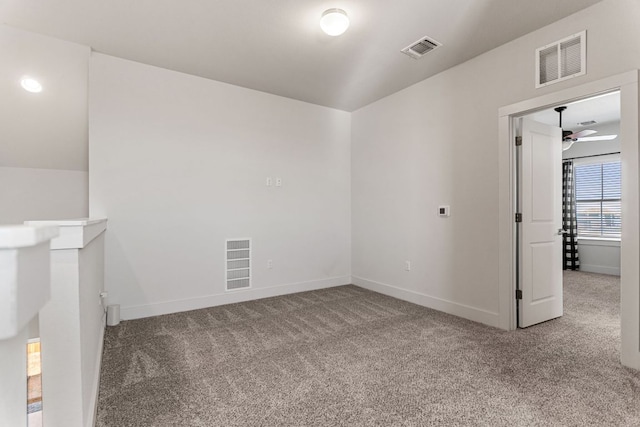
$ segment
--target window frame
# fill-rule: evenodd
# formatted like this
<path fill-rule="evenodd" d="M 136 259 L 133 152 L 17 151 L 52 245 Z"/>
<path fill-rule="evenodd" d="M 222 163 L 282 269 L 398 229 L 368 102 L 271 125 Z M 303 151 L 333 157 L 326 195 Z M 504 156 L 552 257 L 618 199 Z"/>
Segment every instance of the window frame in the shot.
<path fill-rule="evenodd" d="M 577 168 L 588 165 L 599 164 L 601 167 L 601 187 L 604 187 L 604 183 L 602 165 L 606 163 L 620 163 L 620 170 L 622 167 L 620 153 L 612 153 L 614 154 L 598 155 L 573 159 L 574 167 L 573 175 L 574 179 L 576 204 L 577 240 L 600 240 L 621 241 L 621 223 L 617 235 L 603 234 L 604 229 L 603 224 L 604 219 L 603 208 L 603 204 L 609 202 L 620 202 L 620 212 L 621 212 L 622 202 L 622 183 L 620 178 L 620 198 L 607 198 L 601 197 L 597 199 L 578 199 L 578 187 Z M 578 206 L 580 202 L 589 203 L 600 203 L 600 234 L 580 234 L 580 221 L 578 217 Z M 623 175 L 621 171 L 620 177 Z M 602 195 L 605 193 L 602 190 Z"/>

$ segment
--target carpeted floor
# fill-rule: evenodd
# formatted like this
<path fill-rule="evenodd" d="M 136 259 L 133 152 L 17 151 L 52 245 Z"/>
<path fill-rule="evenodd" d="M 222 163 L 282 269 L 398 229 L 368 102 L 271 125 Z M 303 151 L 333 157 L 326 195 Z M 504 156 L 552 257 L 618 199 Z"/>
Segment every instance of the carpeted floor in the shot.
<path fill-rule="evenodd" d="M 610 276 L 573 272 L 565 272 L 565 316 L 524 330 L 502 331 L 351 286 L 342 287 L 126 322 L 106 330 L 97 425 L 102 427 L 145 426 L 402 426 L 453 425 L 517 426 L 636 426 L 640 425 L 640 372 L 624 368 L 619 364 L 619 279 Z"/>

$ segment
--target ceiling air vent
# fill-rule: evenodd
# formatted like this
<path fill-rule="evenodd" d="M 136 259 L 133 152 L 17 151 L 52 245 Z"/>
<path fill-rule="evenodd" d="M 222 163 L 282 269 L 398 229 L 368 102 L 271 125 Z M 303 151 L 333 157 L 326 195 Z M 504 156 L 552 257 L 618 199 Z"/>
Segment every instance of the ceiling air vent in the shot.
<path fill-rule="evenodd" d="M 586 31 L 581 32 L 545 46 L 536 49 L 536 88 L 538 88 L 565 80 L 571 78 L 586 74 Z"/>
<path fill-rule="evenodd" d="M 249 288 L 251 287 L 251 239 L 228 239 L 226 242 L 226 291 Z"/>
<path fill-rule="evenodd" d="M 423 37 L 423 38 L 413 43 L 400 51 L 415 59 L 419 59 L 427 53 L 441 46 L 441 43 L 427 37 Z"/>

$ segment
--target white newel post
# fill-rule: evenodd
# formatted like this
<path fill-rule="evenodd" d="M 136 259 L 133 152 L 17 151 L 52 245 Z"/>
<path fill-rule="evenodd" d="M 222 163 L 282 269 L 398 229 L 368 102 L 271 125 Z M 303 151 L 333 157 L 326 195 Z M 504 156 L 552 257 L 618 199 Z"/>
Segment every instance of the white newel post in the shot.
<path fill-rule="evenodd" d="M 105 306 L 101 295 L 104 291 L 104 233 L 107 223 L 106 219 L 82 219 L 61 221 L 27 221 L 28 225 L 57 225 L 61 234 L 51 242 L 51 299 L 43 308 L 39 315 L 42 368 L 43 425 L 47 427 L 88 427 L 94 425 L 99 383 L 99 378 L 105 323 Z"/>
<path fill-rule="evenodd" d="M 27 359 L 28 325 L 50 298 L 50 259 L 49 244 L 51 239 L 58 235 L 57 227 L 17 226 L 0 226 L 0 426 L 27 427 Z"/>

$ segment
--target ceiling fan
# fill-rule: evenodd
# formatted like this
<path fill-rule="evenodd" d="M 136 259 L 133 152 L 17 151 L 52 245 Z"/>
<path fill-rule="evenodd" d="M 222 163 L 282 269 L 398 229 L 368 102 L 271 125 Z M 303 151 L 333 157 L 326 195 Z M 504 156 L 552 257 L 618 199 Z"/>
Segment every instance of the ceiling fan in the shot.
<path fill-rule="evenodd" d="M 562 130 L 562 150 L 565 151 L 569 149 L 576 142 L 588 142 L 606 140 L 614 140 L 618 135 L 608 135 L 588 136 L 596 133 L 598 131 L 586 129 L 581 131 L 575 132 L 568 130 L 564 130 L 562 127 L 562 112 L 568 108 L 565 106 L 555 107 L 554 110 L 559 113 L 559 126 Z"/>

